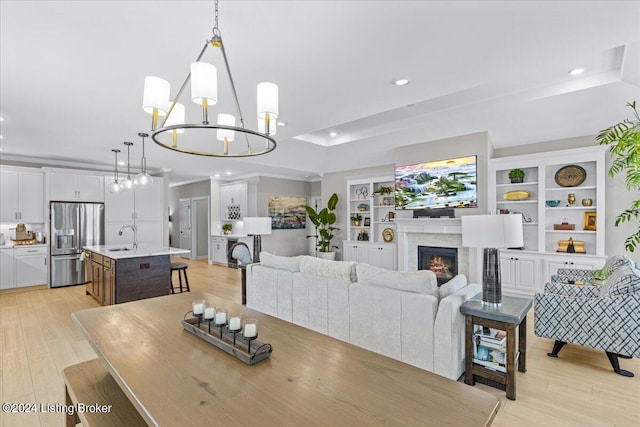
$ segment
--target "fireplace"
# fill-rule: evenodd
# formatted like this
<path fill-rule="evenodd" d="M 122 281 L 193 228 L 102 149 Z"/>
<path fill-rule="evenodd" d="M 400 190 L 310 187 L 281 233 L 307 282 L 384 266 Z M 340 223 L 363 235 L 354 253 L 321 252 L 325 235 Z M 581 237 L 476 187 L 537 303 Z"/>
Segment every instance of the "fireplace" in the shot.
<path fill-rule="evenodd" d="M 418 246 L 418 270 L 431 270 L 437 277 L 438 286 L 444 284 L 458 274 L 458 249 L 449 247 L 423 246 Z"/>

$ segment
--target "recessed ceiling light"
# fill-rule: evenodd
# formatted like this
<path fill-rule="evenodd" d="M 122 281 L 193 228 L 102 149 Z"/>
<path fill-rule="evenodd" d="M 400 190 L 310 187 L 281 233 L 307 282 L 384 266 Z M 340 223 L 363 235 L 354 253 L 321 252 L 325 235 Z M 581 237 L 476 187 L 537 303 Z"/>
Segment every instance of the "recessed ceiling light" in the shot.
<path fill-rule="evenodd" d="M 407 85 L 410 81 L 407 79 L 398 79 L 394 81 L 393 84 L 397 86 L 402 86 Z"/>
<path fill-rule="evenodd" d="M 0 116 L 0 121 L 4 121 L 4 117 Z"/>
<path fill-rule="evenodd" d="M 232 172 L 228 171 L 226 173 L 227 176 L 231 175 L 231 173 Z"/>
<path fill-rule="evenodd" d="M 126 162 L 122 161 L 118 161 L 118 165 L 122 166 L 126 165 Z"/>
<path fill-rule="evenodd" d="M 278 123 L 277 121 L 277 126 L 286 126 L 287 124 L 287 123 L 279 121 Z"/>
<path fill-rule="evenodd" d="M 585 71 L 584 68 L 576 68 L 569 71 L 569 73 L 570 75 L 575 76 L 582 74 Z"/>
<path fill-rule="evenodd" d="M 219 178 L 220 176 L 219 172 L 218 174 L 217 172 L 214 176 L 215 178 Z"/>
<path fill-rule="evenodd" d="M 330 137 L 335 137 L 337 136 L 337 132 L 333 131 L 329 133 Z"/>

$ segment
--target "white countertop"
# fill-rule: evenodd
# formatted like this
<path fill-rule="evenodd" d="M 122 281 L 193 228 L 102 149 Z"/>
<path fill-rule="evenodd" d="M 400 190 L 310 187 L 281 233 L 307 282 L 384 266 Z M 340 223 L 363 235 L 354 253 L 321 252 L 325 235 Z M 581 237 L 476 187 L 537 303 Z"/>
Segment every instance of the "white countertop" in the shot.
<path fill-rule="evenodd" d="M 214 237 L 236 238 L 240 238 L 249 237 L 248 235 L 244 234 L 218 234 L 212 233 L 211 236 Z"/>
<path fill-rule="evenodd" d="M 117 244 L 111 245 L 87 246 L 82 248 L 113 259 L 121 259 L 150 256 L 171 255 L 187 254 L 191 252 L 185 249 L 162 246 L 139 244 L 137 249 L 133 249 L 131 244 L 127 245 Z M 116 250 L 124 248 L 127 250 Z"/>
<path fill-rule="evenodd" d="M 9 240 L 8 240 L 5 245 L 0 246 L 0 249 L 9 249 L 13 248 L 30 247 L 46 247 L 49 245 L 46 243 L 37 243 L 26 245 L 18 245 L 12 244 L 14 243 Z"/>

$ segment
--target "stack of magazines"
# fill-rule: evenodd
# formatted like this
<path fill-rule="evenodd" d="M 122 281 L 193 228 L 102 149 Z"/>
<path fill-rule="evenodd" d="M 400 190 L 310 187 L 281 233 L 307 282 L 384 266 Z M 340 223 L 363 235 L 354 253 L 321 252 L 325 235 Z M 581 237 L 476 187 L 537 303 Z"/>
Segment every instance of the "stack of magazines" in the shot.
<path fill-rule="evenodd" d="M 501 372 L 506 372 L 506 332 L 498 329 L 488 328 L 476 325 L 474 332 L 474 345 L 473 362 L 493 370 Z"/>

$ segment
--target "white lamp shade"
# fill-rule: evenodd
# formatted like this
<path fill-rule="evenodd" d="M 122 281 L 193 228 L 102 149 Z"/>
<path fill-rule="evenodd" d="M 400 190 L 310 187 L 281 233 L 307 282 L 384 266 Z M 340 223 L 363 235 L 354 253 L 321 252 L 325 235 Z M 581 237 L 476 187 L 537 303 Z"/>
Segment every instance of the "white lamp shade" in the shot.
<path fill-rule="evenodd" d="M 244 232 L 248 235 L 260 235 L 271 234 L 271 226 L 272 222 L 271 217 L 246 217 L 243 219 L 244 225 Z"/>
<path fill-rule="evenodd" d="M 466 247 L 489 248 L 510 248 L 523 246 L 523 235 L 522 216 L 518 214 L 510 214 L 506 215 L 468 215 L 461 217 L 462 229 L 462 246 Z"/>
<path fill-rule="evenodd" d="M 276 125 L 277 127 L 276 119 L 272 117 L 270 117 L 269 124 L 269 135 L 271 136 L 276 134 Z M 259 132 L 264 134 L 265 132 L 265 119 L 263 118 L 258 118 L 258 130 Z"/>
<path fill-rule="evenodd" d="M 168 106 L 170 94 L 170 83 L 162 78 L 153 76 L 147 76 L 144 81 L 143 104 L 143 110 L 149 114 L 153 114 L 153 110 L 157 109 L 159 115 L 165 115 Z"/>
<path fill-rule="evenodd" d="M 184 105 L 179 103 L 175 103 L 175 104 L 164 124 L 164 126 L 180 125 L 185 123 L 185 110 Z M 176 133 L 183 133 L 185 129 L 176 129 Z"/>
<path fill-rule="evenodd" d="M 267 113 L 273 118 L 277 119 L 279 110 L 278 87 L 276 84 L 268 82 L 262 82 L 257 85 L 257 107 L 258 117 L 264 120 Z"/>
<path fill-rule="evenodd" d="M 196 62 L 191 64 L 190 72 L 191 88 L 191 96 L 194 103 L 201 105 L 203 104 L 203 100 L 206 99 L 209 105 L 213 105 L 217 103 L 218 94 L 217 87 L 217 70 L 215 66 L 204 62 Z"/>
<path fill-rule="evenodd" d="M 217 124 L 220 125 L 231 126 L 235 126 L 235 117 L 232 115 L 223 113 L 219 113 L 217 117 Z M 225 141 L 225 137 L 229 141 L 233 141 L 235 132 L 231 130 L 223 129 L 217 129 L 217 139 L 221 141 Z"/>

